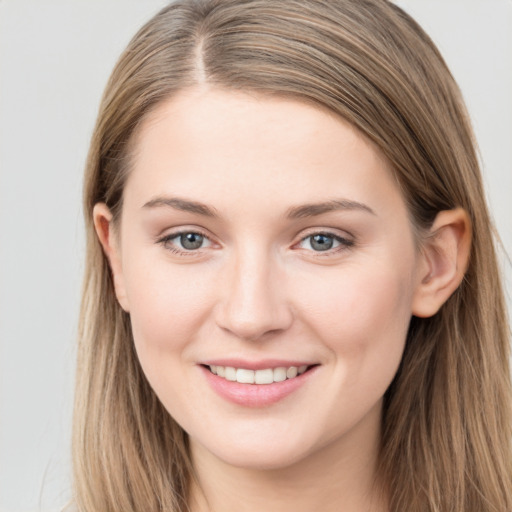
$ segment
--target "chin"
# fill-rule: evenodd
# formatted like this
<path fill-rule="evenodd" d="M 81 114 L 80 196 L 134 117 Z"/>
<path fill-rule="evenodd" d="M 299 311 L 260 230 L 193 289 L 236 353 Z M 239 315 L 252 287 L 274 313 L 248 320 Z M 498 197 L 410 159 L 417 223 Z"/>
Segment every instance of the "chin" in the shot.
<path fill-rule="evenodd" d="M 259 435 L 248 436 L 227 434 L 220 439 L 209 438 L 207 443 L 200 443 L 200 451 L 205 450 L 218 459 L 229 465 L 250 470 L 276 470 L 288 468 L 307 457 L 311 453 L 312 448 L 307 440 L 295 438 L 290 435 L 282 435 L 262 436 L 260 431 Z M 194 440 L 190 440 L 192 446 L 196 444 Z"/>
<path fill-rule="evenodd" d="M 267 471 L 276 470 L 281 470 L 292 466 L 304 458 L 306 456 L 298 450 L 292 450 L 280 448 L 279 450 L 262 450 L 258 449 L 252 450 L 248 449 L 235 451 L 231 448 L 225 452 L 218 450 L 213 454 L 225 463 L 235 467 L 251 470 L 263 470 Z"/>

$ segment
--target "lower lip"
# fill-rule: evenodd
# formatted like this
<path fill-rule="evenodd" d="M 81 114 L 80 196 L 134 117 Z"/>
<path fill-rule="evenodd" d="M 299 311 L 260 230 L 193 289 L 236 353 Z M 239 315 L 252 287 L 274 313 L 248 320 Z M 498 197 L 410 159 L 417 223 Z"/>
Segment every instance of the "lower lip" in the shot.
<path fill-rule="evenodd" d="M 209 384 L 215 392 L 223 398 L 233 403 L 246 407 L 258 408 L 269 406 L 278 402 L 294 392 L 306 382 L 316 370 L 316 367 L 311 368 L 304 373 L 296 377 L 281 382 L 277 382 L 270 384 L 243 384 L 227 380 L 214 374 L 208 369 L 201 365 L 200 367 Z"/>

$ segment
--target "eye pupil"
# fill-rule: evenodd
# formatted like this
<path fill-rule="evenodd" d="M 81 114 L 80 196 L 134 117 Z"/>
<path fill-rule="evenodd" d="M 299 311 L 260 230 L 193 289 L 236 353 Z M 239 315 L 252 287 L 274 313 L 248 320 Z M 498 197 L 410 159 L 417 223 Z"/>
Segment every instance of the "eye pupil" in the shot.
<path fill-rule="evenodd" d="M 333 237 L 321 234 L 311 236 L 311 247 L 315 250 L 320 251 L 324 251 L 328 250 L 332 248 L 334 242 Z"/>
<path fill-rule="evenodd" d="M 188 250 L 192 250 L 200 248 L 203 243 L 204 237 L 197 233 L 187 233 L 180 235 L 180 242 L 183 248 Z"/>

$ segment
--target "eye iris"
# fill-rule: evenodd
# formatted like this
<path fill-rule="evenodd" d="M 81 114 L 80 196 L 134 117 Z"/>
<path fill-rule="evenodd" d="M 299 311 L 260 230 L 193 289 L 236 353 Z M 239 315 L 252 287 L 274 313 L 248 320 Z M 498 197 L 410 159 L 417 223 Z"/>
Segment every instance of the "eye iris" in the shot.
<path fill-rule="evenodd" d="M 183 248 L 188 250 L 192 250 L 200 248 L 203 242 L 204 238 L 202 235 L 195 233 L 186 233 L 181 235 L 180 236 L 180 242 Z"/>
<path fill-rule="evenodd" d="M 314 250 L 321 251 L 325 251 L 331 249 L 333 245 L 333 238 L 329 236 L 321 234 L 311 236 L 311 246 Z"/>

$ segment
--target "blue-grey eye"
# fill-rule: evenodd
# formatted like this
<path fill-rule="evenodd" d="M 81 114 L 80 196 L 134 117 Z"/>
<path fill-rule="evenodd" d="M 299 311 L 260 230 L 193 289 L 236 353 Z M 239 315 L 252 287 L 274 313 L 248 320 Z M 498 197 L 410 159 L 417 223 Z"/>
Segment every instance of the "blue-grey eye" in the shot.
<path fill-rule="evenodd" d="M 179 241 L 182 247 L 187 250 L 193 250 L 198 249 L 204 244 L 205 237 L 199 233 L 189 232 L 187 233 L 183 233 L 179 235 Z"/>
<path fill-rule="evenodd" d="M 311 250 L 317 252 L 324 252 L 333 249 L 341 248 L 341 246 L 349 247 L 353 245 L 351 241 L 335 235 L 327 233 L 317 233 L 308 236 L 301 240 L 300 245 L 301 248 Z"/>
<path fill-rule="evenodd" d="M 310 244 L 312 248 L 316 251 L 324 251 L 328 250 L 332 248 L 334 244 L 334 237 L 328 235 L 322 234 L 317 234 L 310 237 Z"/>

